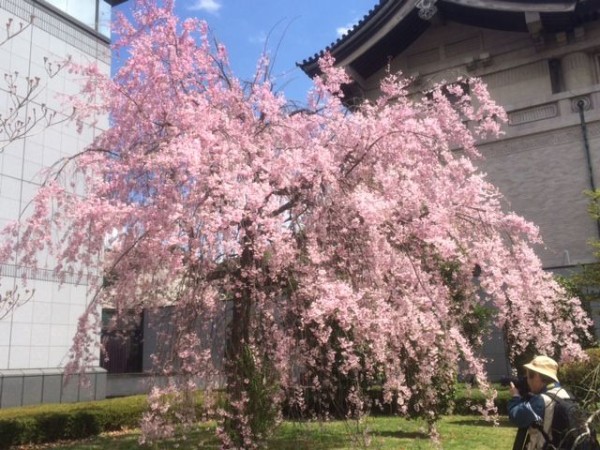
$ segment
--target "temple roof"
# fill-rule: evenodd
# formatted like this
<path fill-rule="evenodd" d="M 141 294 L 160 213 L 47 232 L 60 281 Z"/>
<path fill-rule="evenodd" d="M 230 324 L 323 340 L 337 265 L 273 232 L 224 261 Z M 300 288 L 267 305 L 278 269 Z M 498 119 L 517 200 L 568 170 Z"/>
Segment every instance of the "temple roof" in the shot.
<path fill-rule="evenodd" d="M 485 28 L 521 32 L 528 32 L 534 35 L 541 33 L 553 33 L 570 30 L 587 21 L 597 19 L 600 11 L 600 0 L 417 0 L 380 0 L 356 25 L 343 36 L 319 52 L 297 64 L 311 78 L 319 72 L 318 59 L 328 50 L 341 66 L 349 66 L 360 76 L 367 78 L 388 62 L 388 59 L 400 53 L 411 45 L 431 24 L 431 19 L 433 15 L 455 22 Z"/>

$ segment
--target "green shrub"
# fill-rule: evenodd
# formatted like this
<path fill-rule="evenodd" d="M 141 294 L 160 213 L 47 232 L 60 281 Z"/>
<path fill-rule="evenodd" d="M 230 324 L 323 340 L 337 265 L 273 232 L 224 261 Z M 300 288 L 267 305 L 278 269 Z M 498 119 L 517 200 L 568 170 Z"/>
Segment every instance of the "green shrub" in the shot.
<path fill-rule="evenodd" d="M 66 418 L 66 423 L 65 434 L 74 439 L 80 439 L 100 434 L 102 432 L 101 423 L 98 416 L 90 412 L 82 411 L 78 411 Z"/>
<path fill-rule="evenodd" d="M 147 408 L 147 401 L 146 396 L 135 396 L 133 397 L 126 397 L 85 404 L 79 404 L 88 412 L 92 412 L 99 422 L 102 431 L 117 431 L 123 429 L 134 428 L 139 426 L 139 422 L 143 414 Z"/>
<path fill-rule="evenodd" d="M 459 415 L 471 415 L 478 414 L 476 408 L 485 406 L 485 397 L 482 392 L 476 389 L 472 389 L 469 393 L 466 389 L 458 389 L 454 401 L 454 405 L 452 409 L 452 414 Z M 497 392 L 497 396 L 494 403 L 500 415 L 508 415 L 508 402 L 511 397 L 510 393 L 506 387 L 500 387 L 496 386 Z"/>
<path fill-rule="evenodd" d="M 13 446 L 53 442 L 59 440 L 81 439 L 105 432 L 137 427 L 147 405 L 145 396 L 135 396 L 93 402 L 66 404 L 53 404 L 4 409 L 0 409 L 0 449 L 7 449 Z M 485 400 L 483 394 L 476 389 L 469 392 L 457 385 L 451 414 L 467 415 L 476 414 L 473 406 L 484 405 Z M 500 415 L 505 415 L 510 395 L 507 388 L 499 388 L 496 403 Z M 380 415 L 394 415 L 398 412 L 393 404 L 373 408 L 372 414 Z M 367 394 L 373 405 L 381 405 L 382 393 L 380 388 L 375 387 L 368 390 Z M 196 400 L 197 414 L 201 415 L 203 398 L 202 393 L 198 393 Z"/>
<path fill-rule="evenodd" d="M 448 401 L 447 409 L 444 413 L 459 415 L 478 415 L 477 407 L 484 407 L 486 401 L 483 393 L 475 388 L 468 390 L 461 384 L 457 384 L 455 387 L 452 400 Z M 381 387 L 377 386 L 373 386 L 366 391 L 364 396 L 370 407 L 370 414 L 376 416 L 387 416 L 398 415 L 399 411 L 394 398 L 391 403 L 383 403 L 383 391 Z M 508 387 L 503 387 L 495 384 L 498 393 L 495 401 L 495 405 L 500 415 L 508 415 L 508 402 L 511 397 Z M 283 413 L 284 417 L 290 420 L 306 419 L 311 416 L 303 415 L 296 409 L 290 406 L 289 400 L 283 404 Z M 325 405 L 329 410 L 330 417 L 341 419 L 345 417 L 345 410 L 340 407 L 341 402 L 337 403 L 332 399 L 330 404 Z M 311 390 L 306 388 L 305 401 L 309 408 L 315 408 L 313 402 L 315 395 L 311 395 Z M 323 408 L 323 402 L 321 401 L 320 407 Z"/>
<path fill-rule="evenodd" d="M 562 365 L 559 370 L 558 376 L 562 385 L 575 395 L 578 399 L 585 403 L 592 403 L 596 404 L 600 402 L 598 391 L 600 387 L 600 348 L 596 347 L 585 350 L 589 357 L 589 361 L 580 361 Z"/>
<path fill-rule="evenodd" d="M 143 413 L 146 409 L 146 400 L 145 396 L 130 397 L 82 403 L 42 405 L 30 407 L 12 408 L 0 410 L 0 449 L 5 449 L 15 445 L 35 444 L 53 442 L 59 440 L 80 439 L 100 434 L 101 432 L 119 430 L 138 426 Z"/>
<path fill-rule="evenodd" d="M 29 440 L 33 442 L 51 442 L 68 438 L 67 431 L 67 424 L 70 414 L 67 412 L 60 412 L 56 413 L 49 413 L 40 415 L 35 417 L 36 426 L 34 430 L 32 430 L 32 435 Z"/>
<path fill-rule="evenodd" d="M 29 433 L 25 432 L 27 428 L 32 428 L 33 419 L 23 418 L 22 420 L 14 419 L 5 419 L 0 422 L 0 448 L 3 449 L 25 442 L 29 442 Z"/>

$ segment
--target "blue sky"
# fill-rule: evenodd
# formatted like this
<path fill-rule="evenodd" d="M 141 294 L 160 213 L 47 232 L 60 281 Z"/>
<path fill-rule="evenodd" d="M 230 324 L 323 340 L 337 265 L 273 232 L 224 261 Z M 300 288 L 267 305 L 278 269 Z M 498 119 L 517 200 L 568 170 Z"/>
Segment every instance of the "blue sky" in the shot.
<path fill-rule="evenodd" d="M 276 87 L 283 90 L 289 99 L 302 102 L 312 82 L 295 64 L 311 56 L 333 42 L 347 29 L 355 24 L 377 4 L 379 0 L 176 0 L 176 11 L 182 17 L 196 17 L 206 20 L 219 41 L 225 44 L 229 52 L 231 64 L 236 75 L 243 79 L 251 78 L 260 55 L 265 48 L 273 55 L 277 52 L 273 72 L 275 77 Z M 132 9 L 135 0 L 129 0 L 113 10 L 126 12 Z"/>

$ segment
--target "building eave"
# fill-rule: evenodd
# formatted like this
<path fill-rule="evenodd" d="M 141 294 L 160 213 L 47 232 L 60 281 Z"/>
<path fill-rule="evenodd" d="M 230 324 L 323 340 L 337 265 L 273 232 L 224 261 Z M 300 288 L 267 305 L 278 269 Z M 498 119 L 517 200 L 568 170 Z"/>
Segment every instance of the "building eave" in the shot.
<path fill-rule="evenodd" d="M 327 52 L 331 53 L 338 65 L 349 68 L 355 73 L 366 78 L 386 64 L 388 60 L 408 48 L 430 25 L 430 21 L 420 18 L 418 14 L 418 0 L 382 0 L 352 29 L 344 36 L 311 57 L 297 64 L 308 76 L 313 77 L 319 73 L 318 60 Z M 438 0 L 435 5 L 444 19 L 468 25 L 507 31 L 526 32 L 533 33 L 534 26 L 549 32 L 557 32 L 570 29 L 583 22 L 597 17 L 600 6 L 600 0 L 547 0 L 540 2 L 521 0 Z M 532 15 L 539 22 L 532 25 Z"/>
<path fill-rule="evenodd" d="M 336 59 L 337 63 L 343 65 L 355 59 L 368 50 L 396 24 L 401 22 L 405 15 L 415 7 L 417 0 L 380 0 L 355 26 L 342 37 L 311 57 L 304 60 L 297 65 L 311 78 L 319 72 L 318 61 L 325 53 L 330 52 Z"/>
<path fill-rule="evenodd" d="M 515 0 L 444 0 L 444 3 L 449 3 L 477 9 L 484 9 L 498 11 L 523 12 L 557 13 L 564 12 L 571 12 L 575 10 L 578 0 L 549 0 L 538 2 Z"/>

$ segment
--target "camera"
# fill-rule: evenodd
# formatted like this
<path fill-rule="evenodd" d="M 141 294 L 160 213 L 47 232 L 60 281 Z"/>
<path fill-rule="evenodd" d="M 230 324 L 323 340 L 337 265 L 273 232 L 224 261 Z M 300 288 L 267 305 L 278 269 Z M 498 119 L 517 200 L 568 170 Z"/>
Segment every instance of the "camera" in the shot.
<path fill-rule="evenodd" d="M 524 376 L 520 377 L 513 377 L 505 376 L 500 380 L 501 386 L 509 386 L 511 381 L 517 389 L 521 397 L 527 397 L 529 394 L 529 387 L 527 381 L 527 377 Z"/>

